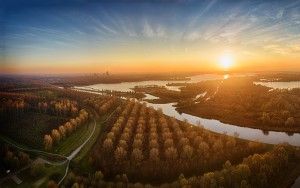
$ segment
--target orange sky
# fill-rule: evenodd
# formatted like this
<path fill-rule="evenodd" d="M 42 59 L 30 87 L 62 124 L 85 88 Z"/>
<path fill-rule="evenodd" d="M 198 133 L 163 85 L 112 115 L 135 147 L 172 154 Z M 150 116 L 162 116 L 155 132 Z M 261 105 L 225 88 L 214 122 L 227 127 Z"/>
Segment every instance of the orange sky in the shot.
<path fill-rule="evenodd" d="M 63 4 L 52 9 L 44 6 L 38 6 L 12 7 L 4 12 L 4 22 L 0 22 L 0 73 L 36 74 L 53 73 L 84 73 L 109 71 L 113 73 L 138 72 L 212 72 L 226 70 L 220 64 L 220 57 L 230 53 L 233 64 L 227 71 L 300 71 L 300 7 L 300 3 L 291 0 L 283 1 L 259 1 L 255 2 L 245 1 L 238 3 L 234 1 L 213 1 L 197 1 L 177 3 L 153 3 L 145 4 L 141 3 L 123 4 L 114 3 L 98 4 L 87 4 L 79 7 L 68 4 Z"/>

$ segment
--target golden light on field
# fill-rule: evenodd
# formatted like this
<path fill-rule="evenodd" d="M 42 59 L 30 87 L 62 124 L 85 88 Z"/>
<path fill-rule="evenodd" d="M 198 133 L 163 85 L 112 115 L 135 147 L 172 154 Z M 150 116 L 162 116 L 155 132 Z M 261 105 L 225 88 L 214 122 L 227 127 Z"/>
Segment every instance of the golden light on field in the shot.
<path fill-rule="evenodd" d="M 222 69 L 226 70 L 230 69 L 233 65 L 234 63 L 234 59 L 232 55 L 230 54 L 223 54 L 219 59 L 219 65 Z"/>

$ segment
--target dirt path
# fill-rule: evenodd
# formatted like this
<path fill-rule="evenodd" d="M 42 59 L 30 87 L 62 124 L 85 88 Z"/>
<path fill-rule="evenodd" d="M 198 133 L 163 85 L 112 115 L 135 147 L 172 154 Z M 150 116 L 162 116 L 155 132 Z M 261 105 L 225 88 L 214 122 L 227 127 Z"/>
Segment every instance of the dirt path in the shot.
<path fill-rule="evenodd" d="M 96 125 L 97 127 L 96 122 L 94 118 L 94 125 L 93 130 L 92 132 L 86 140 L 77 148 L 67 157 L 68 164 L 67 165 L 64 176 L 61 179 L 58 183 L 59 186 L 67 175 L 69 168 L 70 161 L 76 156 L 85 145 L 90 139 L 93 135 L 96 129 Z"/>
<path fill-rule="evenodd" d="M 69 169 L 69 165 L 72 159 L 77 155 L 90 139 L 93 135 L 95 131 L 97 124 L 96 125 L 96 121 L 94 118 L 94 125 L 93 130 L 92 132 L 86 140 L 76 149 L 67 157 L 68 164 L 66 168 L 65 173 L 64 175 L 58 183 L 59 186 L 67 175 Z M 105 120 L 100 123 L 105 123 L 115 112 L 117 110 L 114 110 Z"/>

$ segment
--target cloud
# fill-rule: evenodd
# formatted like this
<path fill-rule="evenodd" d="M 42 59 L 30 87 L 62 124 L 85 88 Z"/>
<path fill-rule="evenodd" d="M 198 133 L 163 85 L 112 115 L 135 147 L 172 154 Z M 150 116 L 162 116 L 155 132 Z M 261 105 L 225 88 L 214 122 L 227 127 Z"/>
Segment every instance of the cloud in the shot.
<path fill-rule="evenodd" d="M 277 14 L 276 17 L 278 19 L 282 18 L 284 14 L 284 9 L 280 9 Z"/>
<path fill-rule="evenodd" d="M 149 21 L 145 21 L 143 27 L 143 36 L 147 37 L 148 38 L 155 38 L 155 37 L 159 38 L 164 37 L 166 36 L 166 32 L 164 28 L 161 26 L 160 25 L 156 27 L 152 26 L 147 22 Z"/>
<path fill-rule="evenodd" d="M 131 37 L 136 37 L 138 36 L 131 23 L 130 22 L 126 22 L 126 24 L 124 21 L 120 21 L 120 24 L 124 33 L 128 36 Z"/>
<path fill-rule="evenodd" d="M 200 13 L 195 16 L 194 19 L 191 20 L 188 27 L 194 27 L 198 20 L 214 6 L 212 5 L 215 5 L 216 4 L 218 0 L 212 0 L 207 4 L 208 5 L 204 7 Z"/>
<path fill-rule="evenodd" d="M 272 44 L 264 46 L 264 49 L 268 51 L 269 52 L 277 54 L 284 55 L 299 54 L 300 50 L 300 44 L 294 44 L 283 46 L 285 45 L 275 44 Z"/>
<path fill-rule="evenodd" d="M 89 19 L 91 20 L 93 24 L 93 28 L 95 31 L 100 33 L 101 34 L 105 34 L 116 35 L 118 32 L 109 26 L 105 24 L 100 20 L 95 18 L 96 17 L 90 16 Z"/>
<path fill-rule="evenodd" d="M 296 45 L 297 44 L 294 44 L 290 46 L 291 51 L 297 53 L 299 53 L 300 51 L 300 44 Z"/>
<path fill-rule="evenodd" d="M 101 27 L 109 33 L 112 34 L 117 34 L 117 31 L 116 31 L 108 26 L 102 23 L 101 22 L 100 27 Z"/>
<path fill-rule="evenodd" d="M 149 25 L 147 21 L 145 21 L 143 29 L 143 35 L 147 37 L 153 37 L 154 35 L 154 31 L 150 25 Z"/>
<path fill-rule="evenodd" d="M 194 31 L 190 33 L 185 36 L 185 39 L 189 41 L 193 41 L 197 40 L 202 36 L 198 33 L 200 32 Z"/>
<path fill-rule="evenodd" d="M 246 56 L 253 57 L 257 56 L 256 55 L 254 52 L 246 50 L 245 50 L 241 52 L 243 53 L 242 54 Z"/>
<path fill-rule="evenodd" d="M 275 44 L 269 44 L 271 45 L 267 45 L 263 47 L 264 49 L 265 50 L 272 53 L 283 55 L 287 55 L 288 53 L 287 49 L 279 45 Z"/>
<path fill-rule="evenodd" d="M 198 34 L 194 31 L 190 32 L 193 28 L 195 31 L 195 27 L 197 23 L 203 15 L 209 11 L 217 2 L 219 0 L 212 0 L 203 8 L 202 8 L 200 12 L 191 19 L 189 21 L 188 25 L 187 25 L 185 30 L 182 32 L 182 36 L 181 39 L 185 40 L 192 41 L 196 40 L 200 38 L 200 34 L 198 32 Z"/>

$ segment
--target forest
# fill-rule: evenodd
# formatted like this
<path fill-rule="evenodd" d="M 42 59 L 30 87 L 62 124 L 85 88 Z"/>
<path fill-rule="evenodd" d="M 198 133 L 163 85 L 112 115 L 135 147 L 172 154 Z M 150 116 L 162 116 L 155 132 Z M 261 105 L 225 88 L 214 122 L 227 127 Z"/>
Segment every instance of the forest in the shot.
<path fill-rule="evenodd" d="M 279 184 L 289 186 L 300 173 L 300 163 L 299 148 L 288 145 L 273 145 L 244 140 L 237 136 L 230 136 L 225 133 L 221 134 L 212 132 L 203 128 L 200 124 L 196 126 L 184 121 L 180 121 L 164 114 L 162 110 L 148 107 L 146 103 L 135 99 L 122 99 L 117 96 L 106 94 L 102 95 L 69 89 L 51 88 L 39 88 L 31 90 L 23 90 L 16 92 L 0 92 L 1 106 L 0 110 L 1 122 L 1 160 L 2 165 L 0 186 L 12 186 L 16 184 L 11 177 L 24 179 L 24 185 L 38 184 L 44 187 L 264 187 Z M 181 90 L 184 92 L 195 87 L 208 89 L 202 85 L 191 85 Z"/>
<path fill-rule="evenodd" d="M 197 95 L 197 93 L 205 93 L 205 96 L 187 101 L 180 101 L 177 106 L 177 110 L 181 112 L 187 112 L 199 116 L 210 118 L 218 119 L 226 123 L 249 127 L 258 128 L 265 130 L 270 130 L 292 132 L 300 132 L 299 121 L 300 113 L 300 89 L 294 89 L 290 90 L 284 89 L 274 89 L 259 85 L 253 84 L 253 78 L 232 78 L 221 81 L 208 81 L 195 84 L 190 84 L 185 87 L 181 88 L 181 92 Z"/>
<path fill-rule="evenodd" d="M 300 88 L 288 89 L 275 89 L 253 83 L 263 75 L 257 75 L 259 76 L 239 77 L 234 77 L 222 80 L 212 80 L 195 83 L 185 83 L 169 84 L 169 86 L 179 86 L 179 91 L 171 90 L 165 87 L 160 87 L 156 86 L 143 88 L 144 87 L 137 87 L 133 89 L 137 92 L 144 92 L 159 98 L 155 99 L 146 99 L 148 102 L 161 104 L 162 103 L 176 103 L 176 110 L 181 113 L 186 113 L 210 119 L 217 119 L 223 122 L 240 126 L 263 129 L 263 130 L 270 131 L 300 132 L 299 122 L 300 116 Z"/>

